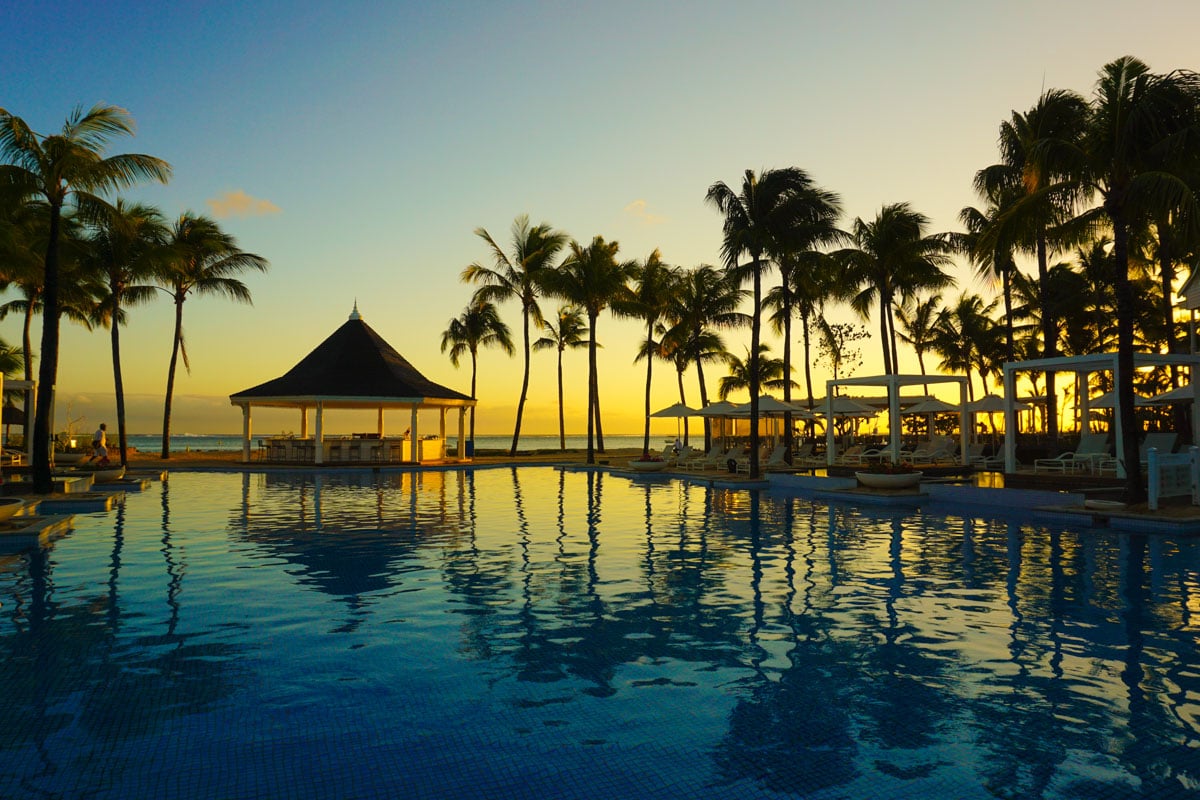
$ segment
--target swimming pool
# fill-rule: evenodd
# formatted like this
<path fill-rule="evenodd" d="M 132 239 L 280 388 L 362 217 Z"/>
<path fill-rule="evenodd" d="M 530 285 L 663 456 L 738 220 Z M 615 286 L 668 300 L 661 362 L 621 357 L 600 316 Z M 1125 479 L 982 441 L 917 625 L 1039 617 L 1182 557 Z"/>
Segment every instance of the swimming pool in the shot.
<path fill-rule="evenodd" d="M 797 498 L 595 473 L 525 468 L 475 471 L 309 474 L 176 473 L 108 514 L 78 515 L 75 531 L 48 550 L 0 558 L 0 797 L 178 798 L 855 797 L 1191 797 L 1200 791 L 1200 541 L 1050 528 L 1027 519 L 852 508 Z"/>

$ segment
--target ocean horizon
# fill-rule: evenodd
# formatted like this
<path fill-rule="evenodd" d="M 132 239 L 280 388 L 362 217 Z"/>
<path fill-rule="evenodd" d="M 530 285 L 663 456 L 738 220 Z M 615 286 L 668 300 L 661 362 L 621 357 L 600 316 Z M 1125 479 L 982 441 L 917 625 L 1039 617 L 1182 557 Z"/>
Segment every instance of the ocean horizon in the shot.
<path fill-rule="evenodd" d="M 184 433 L 171 433 L 170 452 L 215 451 L 239 451 L 242 446 L 241 433 L 202 434 Z M 559 436 L 555 434 L 546 435 L 522 434 L 518 444 L 518 451 L 542 451 L 559 449 Z M 512 434 L 498 435 L 480 435 L 475 437 L 475 452 L 493 450 L 509 451 L 512 441 Z M 606 449 L 618 449 L 641 448 L 643 441 L 643 434 L 608 434 L 604 437 Z M 162 434 L 129 434 L 127 443 L 141 452 L 155 452 L 161 450 Z M 587 434 L 566 435 L 566 449 L 571 450 L 587 449 Z M 661 450 L 664 445 L 674 441 L 674 435 L 651 433 L 651 450 Z M 447 436 L 447 446 L 452 449 L 457 447 L 457 436 Z M 266 438 L 272 434 L 253 435 L 252 442 L 257 443 L 258 438 Z M 116 438 L 114 433 L 109 441 L 115 445 Z M 693 433 L 692 440 L 698 437 Z"/>

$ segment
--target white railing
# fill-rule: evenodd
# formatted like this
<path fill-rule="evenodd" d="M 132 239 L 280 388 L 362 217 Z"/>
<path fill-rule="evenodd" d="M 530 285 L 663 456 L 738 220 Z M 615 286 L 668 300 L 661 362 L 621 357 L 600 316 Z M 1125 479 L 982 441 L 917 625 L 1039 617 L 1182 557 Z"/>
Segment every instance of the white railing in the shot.
<path fill-rule="evenodd" d="M 1148 506 L 1151 511 L 1158 510 L 1160 498 L 1191 495 L 1192 505 L 1200 505 L 1200 447 L 1193 446 L 1185 453 L 1160 455 L 1156 447 L 1147 450 L 1148 480 Z"/>

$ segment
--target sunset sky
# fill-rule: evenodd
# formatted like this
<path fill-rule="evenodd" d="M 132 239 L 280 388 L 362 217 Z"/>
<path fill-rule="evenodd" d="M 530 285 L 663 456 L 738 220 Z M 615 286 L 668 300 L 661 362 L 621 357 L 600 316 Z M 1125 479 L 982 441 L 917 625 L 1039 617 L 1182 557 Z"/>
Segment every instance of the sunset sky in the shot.
<path fill-rule="evenodd" d="M 883 204 L 906 201 L 932 218 L 934 230 L 955 229 L 958 209 L 975 203 L 971 175 L 996 159 L 997 125 L 1015 109 L 1024 111 L 1050 86 L 1089 94 L 1101 65 L 1129 53 L 1159 71 L 1196 67 L 1200 4 L 1187 0 L 1131 5 L 1112 1 L 1003 3 L 615 2 L 596 3 L 14 2 L 0 5 L 0 105 L 44 133 L 56 131 L 72 108 L 102 102 L 125 106 L 138 122 L 138 136 L 117 142 L 113 151 L 156 154 L 175 168 L 170 185 L 139 187 L 128 196 L 156 204 L 170 218 L 187 209 L 216 216 L 245 249 L 270 259 L 270 272 L 246 276 L 254 306 L 203 297 L 187 301 L 184 320 L 192 371 L 177 376 L 175 432 L 239 431 L 242 417 L 227 395 L 280 375 L 346 320 L 356 300 L 364 319 L 429 378 L 468 391 L 469 367 L 456 370 L 439 351 L 440 334 L 470 299 L 458 273 L 488 253 L 472 231 L 480 225 L 505 242 L 514 217 L 525 212 L 587 243 L 595 234 L 619 241 L 623 258 L 643 258 L 658 247 L 667 262 L 687 267 L 719 262 L 720 216 L 703 201 L 710 183 L 738 183 L 744 171 L 797 165 L 842 197 L 847 218 L 872 216 Z M 131 432 L 159 432 L 173 312 L 165 298 L 132 311 L 122 339 Z M 84 429 L 115 417 L 108 335 L 64 323 L 56 430 L 72 415 Z M 644 365 L 632 363 L 639 326 L 605 316 L 599 322 L 601 387 L 606 433 L 639 433 Z M 485 351 L 479 371 L 479 433 L 510 433 L 520 384 L 520 357 Z M 535 354 L 525 432 L 556 432 L 554 355 Z M 582 351 L 568 355 L 568 430 L 583 431 L 587 359 Z M 672 370 L 656 364 L 655 408 L 678 401 Z M 294 418 L 255 413 L 259 433 L 296 428 Z M 880 372 L 879 343 L 870 339 L 860 376 Z M 0 338 L 19 345 L 21 319 L 0 322 Z M 960 288 L 994 294 L 960 267 Z M 500 311 L 519 338 L 520 310 L 511 304 Z M 916 371 L 915 357 L 902 347 L 902 371 Z M 694 374 L 688 373 L 688 402 L 699 402 Z M 729 342 L 740 355 L 749 332 Z"/>

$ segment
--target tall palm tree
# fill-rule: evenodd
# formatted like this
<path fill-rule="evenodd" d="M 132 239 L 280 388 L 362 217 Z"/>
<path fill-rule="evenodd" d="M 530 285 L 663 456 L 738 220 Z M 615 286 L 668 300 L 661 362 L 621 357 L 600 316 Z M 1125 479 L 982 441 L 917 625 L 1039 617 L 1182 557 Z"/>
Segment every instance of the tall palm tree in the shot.
<path fill-rule="evenodd" d="M 721 400 L 725 400 L 736 391 L 748 390 L 752 383 L 766 389 L 781 390 L 789 383 L 795 383 L 785 378 L 785 364 L 781 358 L 773 358 L 766 355 L 770 349 L 767 344 L 759 344 L 759 358 L 751 359 L 748 352 L 744 360 L 732 354 L 726 354 L 725 359 L 730 373 L 720 379 L 718 385 L 718 395 Z M 758 369 L 757 381 L 750 371 L 754 367 Z"/>
<path fill-rule="evenodd" d="M 933 328 L 932 349 L 942 357 L 940 366 L 943 370 L 962 373 L 967 376 L 968 399 L 974 400 L 974 390 L 970 378 L 972 370 L 977 371 L 985 382 L 984 373 L 988 365 L 988 357 L 995 349 L 999 329 L 990 316 L 996 303 L 987 304 L 977 295 L 963 293 L 955 303 L 940 310 Z M 983 387 L 986 393 L 986 381 Z"/>
<path fill-rule="evenodd" d="M 498 303 L 512 299 L 520 302 L 522 309 L 523 346 L 524 361 L 522 383 L 517 409 L 510 456 L 516 456 L 529 381 L 531 350 L 530 325 L 542 326 L 543 320 L 537 301 L 542 292 L 544 276 L 554 269 L 554 262 L 567 242 L 567 236 L 544 223 L 534 226 L 530 225 L 528 216 L 522 215 L 515 219 L 511 229 L 511 253 L 506 253 L 485 228 L 477 228 L 474 233 L 486 242 L 490 250 L 493 266 L 488 268 L 476 262 L 465 268 L 459 277 L 463 282 L 479 284 L 474 300 Z"/>
<path fill-rule="evenodd" d="M 440 348 L 443 353 L 448 351 L 451 364 L 457 368 L 463 355 L 469 353 L 471 364 L 471 397 L 476 400 L 477 357 L 480 347 L 496 346 L 511 356 L 515 351 L 508 326 L 501 320 L 494 304 L 484 301 L 476 301 L 467 306 L 457 318 L 451 320 L 442 335 Z M 469 441 L 473 443 L 475 438 L 475 406 L 470 413 Z M 460 456 L 465 452 L 460 442 Z"/>
<path fill-rule="evenodd" d="M 955 280 L 941 269 L 950 264 L 951 246 L 946 236 L 927 234 L 928 218 L 904 202 L 883 207 L 872 221 L 855 218 L 851 233 L 854 247 L 842 249 L 834 254 L 845 267 L 843 284 L 853 307 L 864 319 L 868 319 L 871 305 L 879 307 L 879 326 L 885 374 L 897 374 L 898 363 L 894 317 L 896 307 L 923 292 L 935 292 L 954 285 Z"/>
<path fill-rule="evenodd" d="M 4 211 L 0 216 L 3 221 L 4 236 L 0 238 L 0 268 L 5 288 L 14 288 L 21 296 L 0 305 L 0 321 L 13 312 L 23 315 L 22 344 L 25 381 L 33 381 L 32 320 L 41 309 L 44 267 L 44 238 L 48 223 L 49 206 L 43 202 L 26 202 L 13 192 L 6 192 L 0 195 L 4 200 Z"/>
<path fill-rule="evenodd" d="M 749 324 L 748 316 L 738 310 L 746 294 L 740 287 L 740 280 L 709 265 L 701 265 L 683 274 L 672 296 L 672 302 L 666 316 L 668 328 L 663 337 L 671 351 L 677 354 L 677 370 L 690 361 L 695 364 L 698 382 L 701 408 L 709 404 L 703 365 L 724 360 L 725 348 L 718 331 L 736 328 Z M 711 421 L 707 416 L 704 420 L 704 448 L 706 452 L 711 446 Z"/>
<path fill-rule="evenodd" d="M 125 188 L 144 180 L 168 181 L 171 167 L 163 160 L 142 154 L 104 155 L 111 138 L 134 134 L 133 118 L 122 108 L 98 104 L 86 112 L 78 107 L 69 115 L 59 135 L 39 135 L 23 120 L 0 107 L 0 184 L 11 186 L 25 197 L 43 199 L 49 206 L 48 234 L 45 251 L 43 281 L 43 325 L 36 406 L 33 430 L 34 441 L 32 465 L 34 491 L 45 494 L 52 490 L 51 457 L 51 416 L 59 355 L 60 277 L 60 224 L 64 208 L 71 203 L 78 207 L 99 199 L 95 194 Z"/>
<path fill-rule="evenodd" d="M 595 236 L 590 244 L 584 246 L 575 241 L 570 242 L 570 252 L 559 268 L 545 275 L 545 284 L 548 292 L 582 308 L 588 318 L 588 353 L 589 359 L 587 444 L 587 464 L 595 464 L 595 451 L 604 452 L 599 400 L 596 332 L 599 315 L 609 306 L 627 304 L 629 291 L 627 281 L 633 272 L 634 264 L 630 262 L 619 263 L 616 257 L 619 250 L 618 241 L 608 242 L 601 236 Z"/>
<path fill-rule="evenodd" d="M 643 455 L 648 457 L 650 448 L 650 416 L 652 369 L 654 359 L 660 348 L 660 343 L 655 343 L 654 334 L 662 319 L 669 311 L 673 288 L 678 282 L 680 273 L 662 261 L 660 251 L 656 248 L 644 261 L 635 266 L 632 274 L 633 286 L 627 302 L 621 309 L 626 314 L 640 319 L 645 326 L 645 338 L 639 348 L 638 358 L 646 359 L 646 380 L 644 398 L 644 422 Z"/>
<path fill-rule="evenodd" d="M 248 304 L 252 302 L 250 289 L 235 275 L 251 270 L 265 272 L 270 263 L 261 256 L 243 251 L 238 247 L 235 237 L 223 231 L 213 219 L 188 212 L 177 218 L 170 232 L 171 253 L 165 268 L 157 278 L 159 285 L 174 301 L 175 320 L 164 406 L 161 458 L 169 459 L 171 411 L 175 376 L 178 359 L 182 355 L 184 366 L 190 371 L 183 332 L 183 307 L 189 296 L 219 296 Z"/>
<path fill-rule="evenodd" d="M 1048 307 L 1050 254 L 1068 248 L 1079 236 L 1079 231 L 1067 224 L 1079 190 L 1066 178 L 1086 124 L 1087 104 L 1078 94 L 1061 90 L 1046 90 L 1025 114 L 1013 111 L 1009 120 L 1002 122 L 999 129 L 1000 162 L 977 172 L 974 181 L 977 194 L 1000 201 L 999 213 L 989 218 L 975 245 L 978 252 L 1001 252 L 1011 246 L 1036 256 L 1041 305 Z M 1048 434 L 1053 441 L 1057 436 L 1057 396 L 1053 371 L 1046 373 Z M 1057 356 L 1057 319 L 1051 315 L 1042 314 L 1043 359 Z"/>
<path fill-rule="evenodd" d="M 1013 193 L 997 189 L 983 210 L 969 206 L 962 209 L 959 214 L 959 220 L 967 229 L 966 233 L 954 235 L 952 240 L 958 249 L 966 254 L 975 265 L 977 277 L 1000 283 L 1003 301 L 1006 353 L 1008 361 L 1015 361 L 1015 334 L 1012 284 L 1014 275 L 1017 271 L 1014 255 L 1014 245 L 998 236 L 984 236 L 997 224 L 997 220 L 1004 212 L 1005 196 Z"/>
<path fill-rule="evenodd" d="M 761 334 L 762 275 L 769 254 L 782 252 L 786 229 L 803 216 L 802 210 L 805 205 L 818 205 L 815 197 L 820 191 L 806 172 L 796 167 L 765 171 L 759 176 L 752 170 L 745 170 L 740 193 L 722 182 L 711 184 L 705 198 L 724 216 L 722 252 L 727 270 L 752 281 L 751 345 L 748 357 L 751 362 L 759 358 Z M 752 362 L 749 368 L 750 390 L 750 477 L 759 477 L 758 385 L 759 370 Z M 831 195 L 824 199 L 825 204 L 836 207 L 836 197 Z M 744 265 L 739 262 L 744 255 L 751 260 Z"/>
<path fill-rule="evenodd" d="M 564 383 L 563 378 L 563 355 L 565 350 L 587 347 L 588 342 L 585 336 L 588 330 L 581 308 L 569 305 L 559 306 L 556 320 L 545 320 L 544 329 L 548 332 L 533 343 L 533 350 L 555 349 L 557 356 L 558 417 L 560 440 L 560 451 L 565 451 Z"/>
<path fill-rule="evenodd" d="M 1164 212 L 1177 213 L 1185 237 L 1195 236 L 1200 222 L 1200 204 L 1186 178 L 1194 161 L 1200 130 L 1200 74 L 1193 72 L 1152 73 L 1146 64 L 1127 55 L 1101 68 L 1076 165 L 1077 185 L 1083 193 L 1098 196 L 1100 205 L 1083 215 L 1084 220 L 1100 217 L 1112 230 L 1118 336 L 1118 373 L 1117 390 L 1121 412 L 1128 498 L 1135 503 L 1145 498 L 1139 460 L 1131 456 L 1138 451 L 1139 430 L 1134 405 L 1134 341 L 1135 301 L 1129 276 L 1131 229 Z M 1045 147 L 1056 147 L 1060 143 L 1050 140 Z"/>
<path fill-rule="evenodd" d="M 155 287 L 141 281 L 149 281 L 160 271 L 167 254 L 168 227 L 158 209 L 142 204 L 128 204 L 119 197 L 114 206 L 104 211 L 95 222 L 88 256 L 84 262 L 103 286 L 94 311 L 95 322 L 109 327 L 114 381 L 120 464 L 127 465 L 127 444 L 126 413 L 120 351 L 120 328 L 125 322 L 125 308 L 148 301 L 156 295 Z"/>
<path fill-rule="evenodd" d="M 941 300 L 939 294 L 922 299 L 915 298 L 897 310 L 896 318 L 899 324 L 898 339 L 911 346 L 916 354 L 921 375 L 927 374 L 924 362 L 924 353 L 933 348 L 936 324 L 941 310 Z M 928 395 L 928 385 L 923 389 Z"/>

